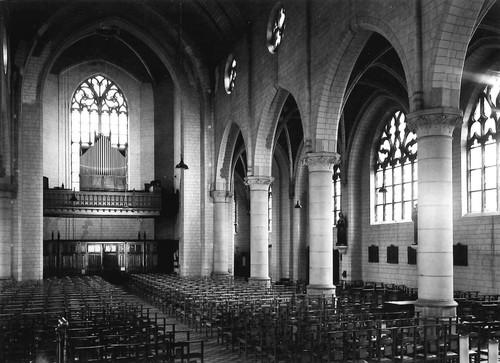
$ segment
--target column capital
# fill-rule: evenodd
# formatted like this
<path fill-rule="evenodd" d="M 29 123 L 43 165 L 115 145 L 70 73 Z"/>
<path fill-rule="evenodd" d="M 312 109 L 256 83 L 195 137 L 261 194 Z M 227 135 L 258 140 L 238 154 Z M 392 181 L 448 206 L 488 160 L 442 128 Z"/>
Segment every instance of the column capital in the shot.
<path fill-rule="evenodd" d="M 304 165 L 308 166 L 309 171 L 333 171 L 333 166 L 340 163 L 341 157 L 339 153 L 333 152 L 313 152 L 307 153 L 303 161 Z"/>
<path fill-rule="evenodd" d="M 232 197 L 232 193 L 228 191 L 224 190 L 213 190 L 210 192 L 210 196 L 212 197 L 214 203 L 224 203 L 228 201 L 228 199 Z"/>
<path fill-rule="evenodd" d="M 447 136 L 451 136 L 454 129 L 462 123 L 463 119 L 463 115 L 461 110 L 454 108 L 441 107 L 443 108 L 438 108 L 426 109 L 413 112 L 407 115 L 407 122 L 410 129 L 416 131 L 418 137 L 436 135 Z"/>
<path fill-rule="evenodd" d="M 249 176 L 245 178 L 245 184 L 251 188 L 252 189 L 268 189 L 269 185 L 273 182 L 274 178 L 270 176 Z"/>

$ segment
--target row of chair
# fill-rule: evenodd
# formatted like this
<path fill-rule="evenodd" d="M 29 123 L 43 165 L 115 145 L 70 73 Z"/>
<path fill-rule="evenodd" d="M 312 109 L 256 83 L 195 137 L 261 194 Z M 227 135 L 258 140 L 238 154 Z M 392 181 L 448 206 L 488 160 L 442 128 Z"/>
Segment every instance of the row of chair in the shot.
<path fill-rule="evenodd" d="M 415 324 L 408 311 L 396 312 L 387 312 L 383 310 L 383 304 L 372 301 L 361 301 L 347 294 L 341 299 L 329 297 L 314 297 L 297 293 L 295 287 L 276 285 L 269 287 L 253 286 L 241 281 L 230 280 L 190 279 L 158 274 L 137 274 L 130 277 L 131 287 L 146 298 L 164 309 L 164 311 L 180 319 L 196 329 L 205 329 L 206 334 L 217 334 L 217 340 L 231 349 L 238 349 L 241 354 L 255 353 L 260 356 L 279 358 L 306 356 L 318 351 L 318 347 L 313 347 L 313 342 L 317 342 L 319 336 L 326 336 L 329 331 L 361 329 L 361 325 L 379 322 L 378 326 L 371 325 L 374 329 L 396 324 Z"/>
<path fill-rule="evenodd" d="M 159 318 L 158 314 L 154 314 L 136 297 L 96 276 L 57 278 L 34 282 L 15 283 L 4 289 L 0 299 L 0 362 L 17 362 L 43 360 L 53 362 L 63 357 L 71 361 L 87 362 L 94 361 L 153 361 L 157 362 L 192 361 L 203 362 L 204 350 L 204 342 L 190 339 L 190 332 L 177 330 L 174 324 L 167 324 L 165 318 Z M 62 320 L 68 323 L 62 328 L 57 324 Z"/>
<path fill-rule="evenodd" d="M 197 329 L 204 329 L 206 334 L 216 334 L 219 343 L 246 356 L 252 354 L 261 360 L 282 361 L 316 361 L 339 362 L 364 360 L 370 362 L 393 361 L 408 361 L 459 362 L 459 335 L 468 336 L 469 358 L 478 361 L 486 348 L 489 340 L 500 337 L 500 327 L 492 321 L 470 320 L 470 316 L 460 315 L 454 319 L 432 320 L 421 319 L 411 311 L 388 311 L 384 305 L 387 299 L 415 299 L 415 290 L 399 286 L 365 285 L 347 286 L 343 289 L 337 289 L 338 297 L 326 296 L 312 297 L 300 293 L 290 284 L 283 286 L 260 287 L 233 280 L 191 279 L 158 274 L 139 274 L 131 276 L 130 283 L 133 288 L 168 313 Z M 376 299 L 371 299 L 374 290 L 378 294 Z"/>

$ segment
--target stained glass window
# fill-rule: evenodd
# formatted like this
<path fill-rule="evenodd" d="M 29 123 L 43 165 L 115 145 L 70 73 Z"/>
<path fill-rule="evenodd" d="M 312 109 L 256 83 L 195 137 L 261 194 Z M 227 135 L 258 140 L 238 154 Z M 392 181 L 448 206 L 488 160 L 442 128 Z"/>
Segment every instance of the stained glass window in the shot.
<path fill-rule="evenodd" d="M 383 130 L 378 143 L 375 166 L 375 222 L 392 221 L 411 221 L 412 209 L 417 201 L 417 145 L 416 134 L 408 129 L 404 112 L 396 111 L 384 126 Z"/>
<path fill-rule="evenodd" d="M 267 31 L 267 35 L 268 49 L 271 53 L 275 53 L 281 43 L 283 37 L 285 26 L 285 9 L 281 6 L 274 9 L 269 20 Z"/>
<path fill-rule="evenodd" d="M 110 138 L 112 147 L 116 148 L 125 156 L 128 146 L 128 109 L 127 102 L 123 94 L 116 84 L 102 75 L 98 75 L 89 78 L 82 82 L 76 90 L 73 95 L 71 103 L 71 173 L 72 187 L 76 190 L 80 190 L 79 170 L 80 172 L 80 157 L 86 150 L 92 146 L 98 135 L 104 135 Z"/>
<path fill-rule="evenodd" d="M 2 64 L 4 71 L 5 74 L 7 74 L 8 66 L 8 47 L 7 32 L 5 27 L 3 27 L 2 30 Z"/>
<path fill-rule="evenodd" d="M 235 85 L 236 73 L 237 62 L 235 57 L 231 55 L 230 55 L 226 63 L 224 78 L 224 83 L 225 89 L 227 94 L 231 94 L 233 90 Z"/>
<path fill-rule="evenodd" d="M 468 126 L 467 149 L 468 168 L 467 172 L 468 212 L 486 212 L 498 210 L 498 194 L 497 190 L 498 184 L 498 141 L 496 128 L 500 113 L 500 84 L 486 86 L 479 95 L 477 101 L 469 119 Z"/>

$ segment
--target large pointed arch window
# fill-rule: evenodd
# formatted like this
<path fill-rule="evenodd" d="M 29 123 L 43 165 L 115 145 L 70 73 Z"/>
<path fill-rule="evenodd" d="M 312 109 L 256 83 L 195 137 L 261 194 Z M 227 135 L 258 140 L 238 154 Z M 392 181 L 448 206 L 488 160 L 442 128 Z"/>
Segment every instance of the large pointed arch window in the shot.
<path fill-rule="evenodd" d="M 396 221 L 411 221 L 412 209 L 417 200 L 417 147 L 416 134 L 408 129 L 404 113 L 400 111 L 395 111 L 386 123 L 377 144 L 375 168 L 375 222 Z"/>
<path fill-rule="evenodd" d="M 80 183 L 81 157 L 100 139 L 110 146 L 111 153 L 120 153 L 126 160 L 128 144 L 128 106 L 124 95 L 114 82 L 101 75 L 97 75 L 87 79 L 81 83 L 74 93 L 71 102 L 71 178 L 72 188 L 80 191 Z M 112 175 L 116 170 L 109 166 L 108 170 L 104 170 L 102 175 Z M 125 172 L 120 170 L 119 175 Z"/>
<path fill-rule="evenodd" d="M 472 213 L 489 212 L 498 210 L 498 166 L 499 162 L 498 151 L 497 123 L 500 116 L 500 84 L 486 86 L 479 95 L 468 122 L 467 153 L 468 167 L 467 172 L 468 212 Z"/>

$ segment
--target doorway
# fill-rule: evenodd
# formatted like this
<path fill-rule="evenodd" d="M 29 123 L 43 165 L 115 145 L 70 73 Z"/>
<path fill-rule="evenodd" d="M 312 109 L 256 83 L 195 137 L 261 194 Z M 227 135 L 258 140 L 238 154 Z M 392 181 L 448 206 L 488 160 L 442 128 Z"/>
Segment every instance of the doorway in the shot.
<path fill-rule="evenodd" d="M 118 253 L 118 248 L 117 244 L 111 243 L 107 243 L 103 244 L 103 268 L 104 272 L 110 272 L 119 270 Z"/>

